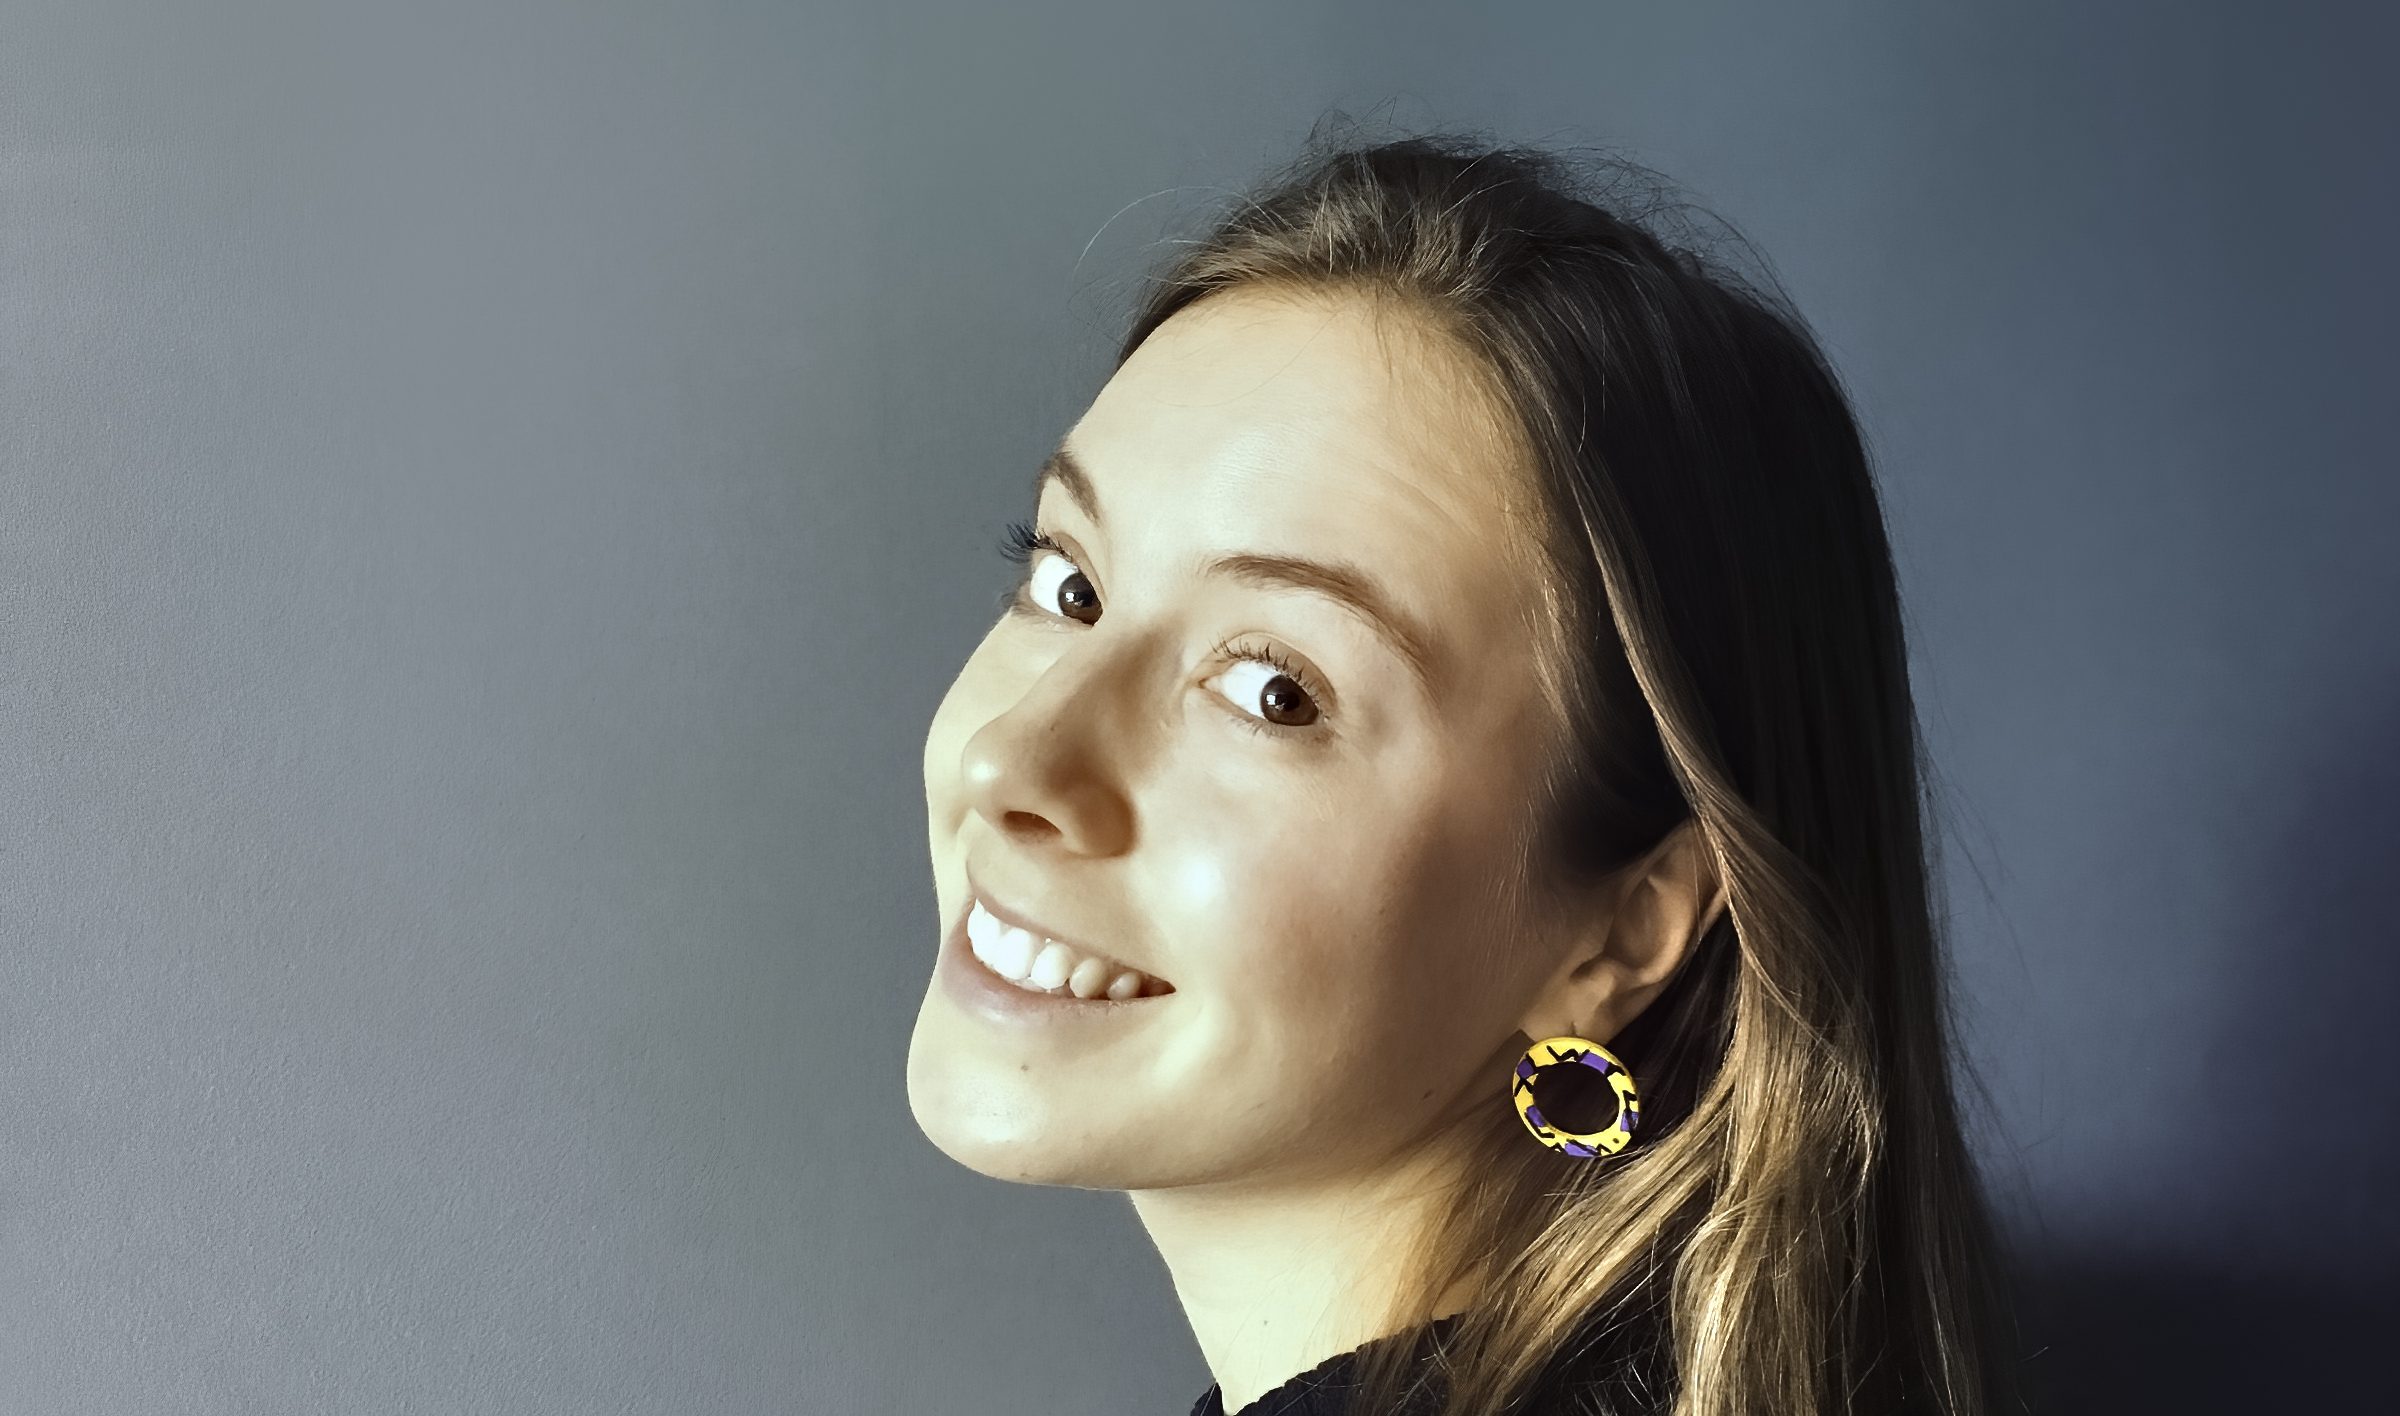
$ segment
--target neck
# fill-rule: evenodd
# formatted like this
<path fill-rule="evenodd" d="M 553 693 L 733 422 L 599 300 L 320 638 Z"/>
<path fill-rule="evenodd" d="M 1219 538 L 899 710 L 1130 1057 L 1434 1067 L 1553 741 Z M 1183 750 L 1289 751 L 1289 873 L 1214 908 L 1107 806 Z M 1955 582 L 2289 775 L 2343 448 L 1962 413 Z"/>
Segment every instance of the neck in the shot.
<path fill-rule="evenodd" d="M 1457 1290 L 1441 1295 L 1430 1313 L 1392 1313 L 1405 1274 L 1403 1264 L 1446 1202 L 1446 1177 L 1438 1162 L 1421 1161 L 1364 1180 L 1356 1175 L 1279 1184 L 1217 1184 L 1132 1192 L 1133 1205 L 1171 1273 L 1179 1298 L 1229 1413 L 1335 1355 L 1465 1305 Z"/>

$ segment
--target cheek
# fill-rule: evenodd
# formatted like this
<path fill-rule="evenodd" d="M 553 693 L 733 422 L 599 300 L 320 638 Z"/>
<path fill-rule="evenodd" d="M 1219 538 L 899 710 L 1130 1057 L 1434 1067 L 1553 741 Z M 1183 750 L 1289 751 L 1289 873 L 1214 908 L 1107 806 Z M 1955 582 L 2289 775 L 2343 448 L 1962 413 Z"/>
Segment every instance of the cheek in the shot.
<path fill-rule="evenodd" d="M 1390 1065 L 1395 1052 L 1438 1065 L 1451 1023 L 1461 1038 L 1475 1031 L 1474 942 L 1458 936 L 1457 861 L 1446 859 L 1432 831 L 1414 829 L 1403 809 L 1363 802 L 1357 810 L 1324 820 L 1298 815 L 1245 821 L 1241 831 L 1217 831 L 1192 850 L 1209 852 L 1209 876 L 1231 882 L 1216 921 L 1191 937 L 1218 940 L 1210 971 L 1229 1021 L 1249 1046 L 1292 1062 L 1342 1066 Z"/>

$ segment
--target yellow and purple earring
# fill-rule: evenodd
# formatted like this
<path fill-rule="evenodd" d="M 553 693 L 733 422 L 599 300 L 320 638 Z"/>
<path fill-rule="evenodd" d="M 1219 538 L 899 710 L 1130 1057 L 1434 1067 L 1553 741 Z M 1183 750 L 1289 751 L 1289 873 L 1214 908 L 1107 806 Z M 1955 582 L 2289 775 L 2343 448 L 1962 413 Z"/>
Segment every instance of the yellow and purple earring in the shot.
<path fill-rule="evenodd" d="M 1599 1043 L 1569 1034 L 1538 1040 L 1516 1064 L 1509 1089 L 1515 1108 L 1530 1133 L 1542 1144 L 1571 1157 L 1589 1159 L 1616 1154 L 1629 1143 L 1638 1120 L 1638 1096 L 1633 1077 L 1621 1060 Z M 1599 1131 L 1580 1132 L 1563 1129 L 1537 1103 L 1534 1090 L 1537 1079 L 1560 1080 L 1559 1068 L 1585 1067 L 1606 1083 L 1616 1102 L 1616 1116 Z"/>

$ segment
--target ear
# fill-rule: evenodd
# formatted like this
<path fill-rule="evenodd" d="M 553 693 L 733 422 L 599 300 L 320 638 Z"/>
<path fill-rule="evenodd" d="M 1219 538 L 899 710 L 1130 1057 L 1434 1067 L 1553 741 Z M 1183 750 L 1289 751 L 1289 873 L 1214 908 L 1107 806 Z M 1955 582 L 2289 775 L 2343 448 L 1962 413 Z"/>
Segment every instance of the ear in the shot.
<path fill-rule="evenodd" d="M 1641 1013 L 1673 977 L 1699 938 L 1724 913 L 1726 899 L 1715 857 L 1696 821 L 1688 818 L 1641 858 L 1611 875 L 1582 903 L 1578 917 L 1561 922 L 1565 942 L 1559 968 L 1538 995 L 1519 1026 L 1534 1040 L 1565 1034 L 1605 1042 Z"/>

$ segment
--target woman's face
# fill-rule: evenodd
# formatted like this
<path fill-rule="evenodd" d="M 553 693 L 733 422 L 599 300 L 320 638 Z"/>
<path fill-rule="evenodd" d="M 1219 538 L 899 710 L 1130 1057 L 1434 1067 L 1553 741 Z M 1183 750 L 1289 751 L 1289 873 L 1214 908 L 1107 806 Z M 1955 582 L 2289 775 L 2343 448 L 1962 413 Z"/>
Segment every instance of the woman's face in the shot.
<path fill-rule="evenodd" d="M 1127 1191 L 1232 1180 L 1316 1178 L 1388 1165 L 1465 1117 L 1503 1107 L 1522 1024 L 1559 959 L 1505 885 L 1553 727 L 1532 668 L 1538 631 L 1525 480 L 1509 439 L 1444 350 L 1349 299 L 1233 290 L 1190 307 L 1161 326 L 1113 376 L 1063 442 L 1075 472 L 1042 484 L 1033 525 L 1060 547 L 1032 551 L 1022 594 L 969 656 L 932 720 L 923 758 L 931 855 L 946 942 L 907 1057 L 910 1107 L 929 1138 L 964 1165 L 1001 1178 Z M 976 887 L 998 908 L 1164 982 L 1128 1002 L 1011 993 L 960 942 Z M 1383 620 L 1320 588 L 1286 561 L 1323 563 L 1382 607 Z"/>

